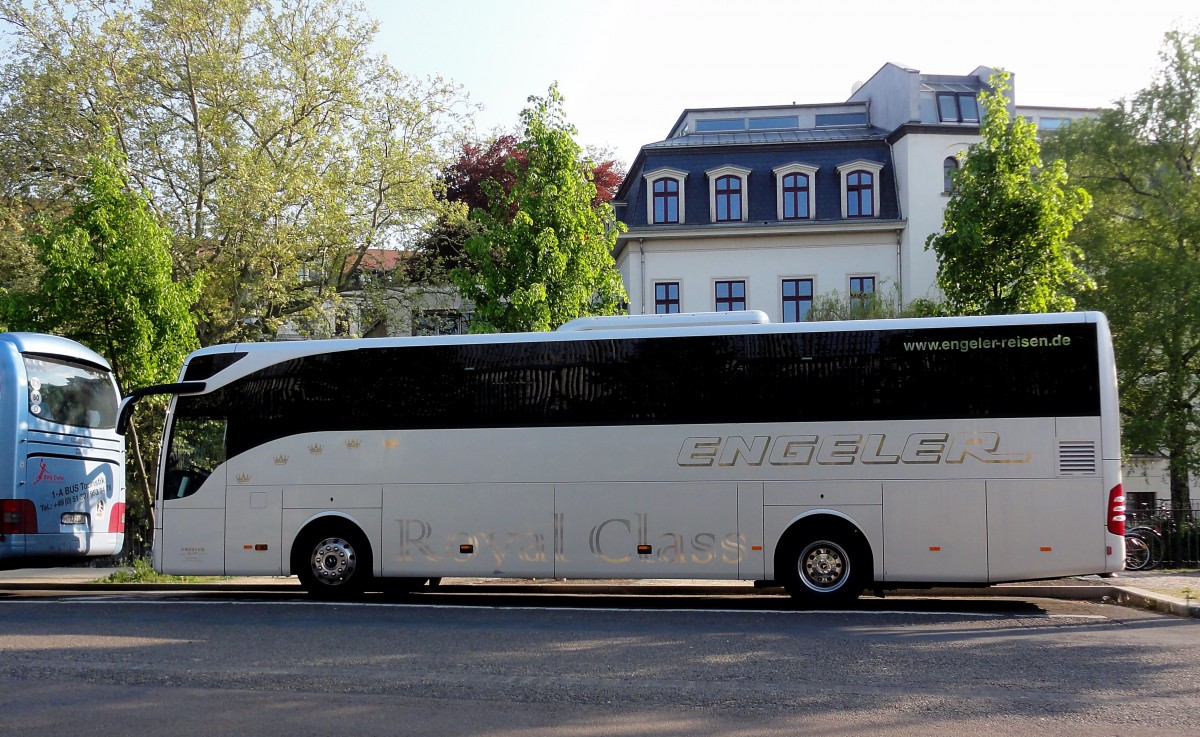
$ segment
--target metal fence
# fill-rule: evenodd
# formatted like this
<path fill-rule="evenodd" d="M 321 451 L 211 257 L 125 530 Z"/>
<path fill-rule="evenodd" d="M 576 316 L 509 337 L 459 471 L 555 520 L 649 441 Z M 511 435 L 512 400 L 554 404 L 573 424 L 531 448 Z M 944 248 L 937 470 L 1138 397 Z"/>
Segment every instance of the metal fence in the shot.
<path fill-rule="evenodd" d="M 1194 504 L 1190 507 L 1173 508 L 1167 507 L 1149 510 L 1135 510 L 1127 512 L 1126 528 L 1127 568 L 1138 570 L 1157 568 L 1187 568 L 1200 567 L 1200 504 Z"/>

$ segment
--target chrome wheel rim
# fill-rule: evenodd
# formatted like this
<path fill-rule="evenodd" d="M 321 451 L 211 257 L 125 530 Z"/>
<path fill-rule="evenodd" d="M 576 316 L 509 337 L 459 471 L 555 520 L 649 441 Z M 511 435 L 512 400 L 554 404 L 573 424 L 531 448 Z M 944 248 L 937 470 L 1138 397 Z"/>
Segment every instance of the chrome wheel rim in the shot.
<path fill-rule="evenodd" d="M 850 571 L 850 560 L 844 549 L 838 545 L 829 541 L 819 541 L 810 544 L 805 548 L 799 559 L 799 571 L 801 580 L 809 589 L 819 592 L 834 592 L 845 583 Z"/>
<path fill-rule="evenodd" d="M 356 554 L 352 545 L 347 541 L 341 538 L 327 538 L 315 546 L 310 561 L 312 571 L 317 580 L 323 584 L 333 586 L 345 583 L 353 574 L 356 567 Z"/>

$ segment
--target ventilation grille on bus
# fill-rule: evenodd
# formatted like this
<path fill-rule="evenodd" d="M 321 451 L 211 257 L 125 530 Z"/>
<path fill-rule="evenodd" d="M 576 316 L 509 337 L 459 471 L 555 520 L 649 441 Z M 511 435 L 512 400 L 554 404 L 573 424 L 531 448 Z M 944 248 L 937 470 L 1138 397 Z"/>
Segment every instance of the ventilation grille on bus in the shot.
<path fill-rule="evenodd" d="M 1059 475 L 1093 475 L 1097 473 L 1096 445 L 1094 441 L 1060 441 L 1058 451 Z"/>

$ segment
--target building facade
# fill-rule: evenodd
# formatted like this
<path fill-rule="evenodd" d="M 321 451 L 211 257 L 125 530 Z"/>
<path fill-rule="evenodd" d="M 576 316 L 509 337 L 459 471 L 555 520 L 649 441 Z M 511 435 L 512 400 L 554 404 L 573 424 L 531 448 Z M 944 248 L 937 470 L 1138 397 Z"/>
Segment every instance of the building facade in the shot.
<path fill-rule="evenodd" d="M 613 204 L 628 230 L 619 238 L 615 258 L 630 298 L 629 312 L 638 314 L 759 309 L 775 321 L 804 321 L 818 298 L 830 295 L 852 305 L 876 296 L 902 305 L 919 298 L 936 298 L 936 257 L 924 247 L 928 236 L 941 230 L 943 213 L 960 155 L 979 140 L 979 96 L 994 70 L 983 66 L 963 76 L 933 75 L 888 63 L 842 103 L 685 110 L 664 139 L 643 146 Z M 1016 108 L 1014 114 L 1024 114 L 1049 128 L 1090 112 L 1074 108 Z"/>

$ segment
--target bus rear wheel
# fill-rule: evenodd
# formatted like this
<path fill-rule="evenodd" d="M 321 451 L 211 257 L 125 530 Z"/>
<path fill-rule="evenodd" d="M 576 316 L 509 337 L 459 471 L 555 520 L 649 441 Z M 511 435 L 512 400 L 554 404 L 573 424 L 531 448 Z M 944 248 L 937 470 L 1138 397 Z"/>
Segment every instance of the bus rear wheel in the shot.
<path fill-rule="evenodd" d="M 782 548 L 776 562 L 776 575 L 787 591 L 797 602 L 807 606 L 840 606 L 855 600 L 863 591 L 865 584 L 864 576 L 870 569 L 869 557 L 860 531 L 840 524 L 836 529 L 802 532 L 792 537 Z"/>
<path fill-rule="evenodd" d="M 311 595 L 328 599 L 342 599 L 357 596 L 363 592 L 371 576 L 372 567 L 369 546 L 361 532 L 349 525 L 317 526 L 298 537 L 293 562 L 293 570 L 298 576 L 302 585 Z"/>

